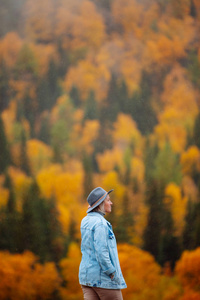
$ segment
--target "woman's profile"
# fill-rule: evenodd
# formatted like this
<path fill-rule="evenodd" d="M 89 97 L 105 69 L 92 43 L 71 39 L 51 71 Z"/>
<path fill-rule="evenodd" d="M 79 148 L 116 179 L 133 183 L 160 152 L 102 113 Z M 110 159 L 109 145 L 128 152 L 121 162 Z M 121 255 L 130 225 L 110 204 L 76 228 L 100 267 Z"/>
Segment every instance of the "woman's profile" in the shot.
<path fill-rule="evenodd" d="M 79 269 L 79 281 L 82 287 L 84 298 L 86 300 L 93 300 L 98 299 L 109 300 L 114 299 L 119 300 L 123 300 L 121 290 L 127 287 L 121 271 L 118 255 L 116 240 L 111 225 L 104 217 L 106 213 L 111 213 L 112 207 L 112 203 L 109 195 L 113 190 L 106 192 L 102 187 L 98 187 L 91 191 L 87 199 L 89 206 L 87 212 L 87 216 L 84 217 L 81 223 L 81 246 L 82 258 Z"/>

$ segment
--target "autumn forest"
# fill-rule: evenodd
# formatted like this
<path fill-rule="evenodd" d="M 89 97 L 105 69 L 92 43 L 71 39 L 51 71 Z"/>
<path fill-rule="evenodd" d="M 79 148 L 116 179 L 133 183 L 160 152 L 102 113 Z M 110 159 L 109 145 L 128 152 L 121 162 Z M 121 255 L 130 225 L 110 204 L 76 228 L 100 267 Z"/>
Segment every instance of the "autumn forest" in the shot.
<path fill-rule="evenodd" d="M 81 257 L 80 248 L 80 221 L 86 214 L 88 192 L 100 185 L 106 190 L 114 188 L 111 198 L 113 204 L 112 214 L 105 216 L 112 224 L 116 236 L 121 266 L 128 288 L 123 291 L 124 300 L 200 300 L 200 34 L 200 0 L 6 0 L 0 0 L 0 243 L 0 300 L 83 300 L 78 280 L 78 270 Z"/>

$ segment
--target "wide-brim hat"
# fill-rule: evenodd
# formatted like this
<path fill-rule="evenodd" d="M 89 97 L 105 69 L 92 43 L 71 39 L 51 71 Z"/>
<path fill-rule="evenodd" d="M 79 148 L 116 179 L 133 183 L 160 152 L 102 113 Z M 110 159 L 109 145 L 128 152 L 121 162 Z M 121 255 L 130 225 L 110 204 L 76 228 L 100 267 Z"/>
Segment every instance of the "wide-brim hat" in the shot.
<path fill-rule="evenodd" d="M 90 192 L 89 196 L 88 196 L 87 200 L 89 204 L 89 206 L 87 212 L 88 214 L 91 211 L 103 202 L 107 196 L 107 195 L 113 191 L 113 189 L 109 190 L 108 192 L 103 189 L 104 188 L 98 187 L 96 188 Z"/>

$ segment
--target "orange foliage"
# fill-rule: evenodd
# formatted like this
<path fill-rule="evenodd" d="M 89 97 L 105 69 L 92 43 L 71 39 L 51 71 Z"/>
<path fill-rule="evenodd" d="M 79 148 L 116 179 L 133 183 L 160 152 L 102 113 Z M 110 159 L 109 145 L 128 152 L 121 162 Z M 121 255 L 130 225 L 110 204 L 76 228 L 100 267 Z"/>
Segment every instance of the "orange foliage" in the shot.
<path fill-rule="evenodd" d="M 23 43 L 21 39 L 16 32 L 10 32 L 6 34 L 2 40 L 0 40 L 0 60 L 3 60 L 9 68 L 14 67 L 15 64 L 19 53 Z"/>
<path fill-rule="evenodd" d="M 183 153 L 182 153 L 180 162 L 181 160 L 182 169 L 183 173 L 188 175 L 192 175 L 194 171 L 196 171 L 200 172 L 200 150 L 195 146 L 191 146 Z"/>
<path fill-rule="evenodd" d="M 186 291 L 182 297 L 181 296 L 180 300 L 199 300 L 200 298 L 200 293 L 193 291 L 189 291 L 191 290 L 187 291 Z"/>
<path fill-rule="evenodd" d="M 159 10 L 158 12 L 158 7 L 157 5 L 153 3 L 145 7 L 144 4 L 135 0 L 118 0 L 113 2 L 112 7 L 112 13 L 117 23 L 121 24 L 122 25 L 126 35 L 129 35 L 131 32 L 136 38 L 141 39 L 145 36 L 148 36 L 151 30 L 151 25 L 154 20 L 158 18 Z"/>
<path fill-rule="evenodd" d="M 1 277 L 0 286 L 0 299 L 4 300 L 9 299 L 14 300 L 31 299 L 29 300 L 44 299 L 49 299 L 53 294 L 59 287 L 60 283 L 60 279 L 55 267 L 54 263 L 46 263 L 45 265 L 41 265 L 37 262 L 37 258 L 30 252 L 26 252 L 23 254 L 10 254 L 7 252 L 0 252 L 0 279 Z"/>
<path fill-rule="evenodd" d="M 80 91 L 83 99 L 87 98 L 91 90 L 92 90 L 96 93 L 95 94 L 98 101 L 106 96 L 107 86 L 110 79 L 110 73 L 106 65 L 102 64 L 98 64 L 94 63 L 88 58 L 88 59 L 80 61 L 76 66 L 70 68 L 70 69 L 66 76 L 64 83 L 64 87 L 68 92 L 75 85 Z"/>
<path fill-rule="evenodd" d="M 175 270 L 175 272 L 179 279 L 185 290 L 190 289 L 194 291 L 199 291 L 200 273 L 200 248 L 198 248 L 192 251 L 184 251 L 180 259 L 177 263 Z M 200 297 L 200 293 L 199 293 L 199 297 Z"/>
<path fill-rule="evenodd" d="M 33 50 L 36 60 L 38 64 L 38 70 L 40 75 L 44 75 L 48 70 L 48 64 L 51 59 L 53 59 L 56 61 L 58 61 L 58 55 L 56 51 L 55 45 L 53 43 L 51 44 L 44 45 L 42 44 L 35 44 L 31 45 L 31 49 Z"/>
<path fill-rule="evenodd" d="M 197 201 L 198 197 L 198 188 L 195 184 L 193 179 L 189 176 L 184 176 L 182 182 L 182 187 L 184 195 L 189 199 L 191 199 L 193 201 Z"/>
<path fill-rule="evenodd" d="M 69 249 L 68 253 L 66 258 L 62 259 L 60 263 L 61 271 L 62 275 L 64 279 L 67 283 L 65 288 L 60 288 L 60 294 L 61 292 L 62 299 L 67 299 L 71 300 L 76 299 L 82 299 L 82 292 L 78 279 L 78 274 L 79 266 L 81 259 L 81 254 L 79 245 L 75 243 L 71 243 Z"/>
<path fill-rule="evenodd" d="M 48 42 L 52 40 L 53 24 L 54 9 L 53 5 L 53 1 L 46 0 L 40 1 L 38 0 L 33 2 L 30 0 L 26 1 L 26 7 L 25 11 L 26 17 L 26 30 L 27 36 L 32 39 L 38 41 Z"/>
<path fill-rule="evenodd" d="M 13 127 L 14 123 L 16 119 L 16 117 L 17 103 L 15 101 L 11 101 L 8 106 L 8 108 L 3 111 L 1 115 L 4 125 L 5 131 L 8 141 L 12 142 L 14 140 Z"/>
<path fill-rule="evenodd" d="M 4 182 L 5 178 L 5 176 L 4 175 L 0 175 L 0 209 L 3 205 L 4 207 L 7 203 L 9 195 L 9 191 L 3 187 Z"/>
<path fill-rule="evenodd" d="M 155 262 L 154 258 L 150 254 L 135 247 L 130 245 L 125 244 L 118 246 L 119 256 L 120 263 L 124 277 L 128 287 L 127 289 L 123 290 L 123 294 L 126 299 L 146 299 L 157 300 L 158 298 L 157 290 L 160 278 L 160 269 L 159 265 Z"/>
<path fill-rule="evenodd" d="M 102 16 L 98 13 L 94 4 L 89 1 L 86 0 L 82 1 L 73 1 L 73 3 L 70 1 L 61 1 L 61 5 L 59 6 L 57 12 L 56 17 L 55 36 L 62 37 L 62 41 L 65 48 L 70 48 L 73 50 L 80 49 L 84 49 L 89 47 L 95 49 L 100 46 L 105 38 L 105 31 L 104 24 Z"/>

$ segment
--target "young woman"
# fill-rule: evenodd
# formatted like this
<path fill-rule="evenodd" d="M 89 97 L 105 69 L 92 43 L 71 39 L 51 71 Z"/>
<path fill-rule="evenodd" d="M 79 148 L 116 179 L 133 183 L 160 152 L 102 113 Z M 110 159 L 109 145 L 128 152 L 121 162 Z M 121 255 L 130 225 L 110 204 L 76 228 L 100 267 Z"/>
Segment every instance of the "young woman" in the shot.
<path fill-rule="evenodd" d="M 121 290 L 122 289 L 127 287 L 121 271 L 118 256 L 116 240 L 111 225 L 104 217 L 105 213 L 110 213 L 112 209 L 112 203 L 109 195 L 113 190 L 106 192 L 102 187 L 98 187 L 92 190 L 87 199 L 89 206 L 87 212 L 87 216 L 82 219 L 81 226 L 81 246 L 82 258 L 79 270 L 79 281 L 82 287 L 84 298 L 86 300 L 93 300 L 97 299 L 108 300 L 123 300 Z"/>

